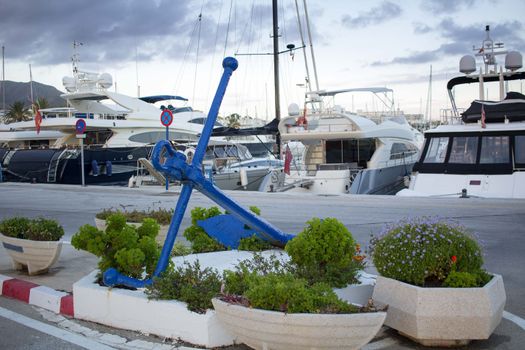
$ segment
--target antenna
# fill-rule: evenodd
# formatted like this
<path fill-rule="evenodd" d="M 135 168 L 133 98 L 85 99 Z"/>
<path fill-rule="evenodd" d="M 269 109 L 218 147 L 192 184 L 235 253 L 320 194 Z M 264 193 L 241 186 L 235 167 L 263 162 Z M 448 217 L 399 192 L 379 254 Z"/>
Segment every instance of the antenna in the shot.
<path fill-rule="evenodd" d="M 5 55 L 5 48 L 6 47 L 2 46 L 2 97 L 3 105 L 2 103 L 4 114 L 5 112 L 5 71 L 5 63 L 4 59 Z"/>
<path fill-rule="evenodd" d="M 78 68 L 79 56 L 76 50 L 78 46 L 83 46 L 83 43 L 75 41 L 73 41 L 73 54 L 71 59 L 72 61 L 73 71 L 74 73 L 78 73 Z"/>

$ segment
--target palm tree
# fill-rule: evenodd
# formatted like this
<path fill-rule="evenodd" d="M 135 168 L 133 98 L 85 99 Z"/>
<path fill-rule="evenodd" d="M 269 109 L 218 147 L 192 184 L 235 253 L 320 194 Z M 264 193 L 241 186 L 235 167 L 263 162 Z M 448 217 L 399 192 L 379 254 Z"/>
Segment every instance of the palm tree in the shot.
<path fill-rule="evenodd" d="M 239 114 L 235 113 L 232 114 L 227 116 L 223 118 L 222 118 L 227 126 L 231 128 L 235 128 L 236 129 L 240 128 L 240 121 L 241 117 Z"/>
<path fill-rule="evenodd" d="M 31 115 L 28 109 L 24 105 L 24 103 L 20 101 L 16 101 L 16 102 L 9 106 L 9 110 L 8 111 L 4 117 L 4 122 L 7 124 L 15 122 L 26 121 L 31 119 Z"/>
<path fill-rule="evenodd" d="M 37 105 L 39 109 L 44 109 L 49 108 L 49 104 L 48 100 L 44 97 L 39 97 L 36 102 Z"/>

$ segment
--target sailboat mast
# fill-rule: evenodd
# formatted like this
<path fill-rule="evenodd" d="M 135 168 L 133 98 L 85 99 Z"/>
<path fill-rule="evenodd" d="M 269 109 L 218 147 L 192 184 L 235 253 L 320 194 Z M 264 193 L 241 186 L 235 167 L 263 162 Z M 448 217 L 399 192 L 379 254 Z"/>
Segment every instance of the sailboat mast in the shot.
<path fill-rule="evenodd" d="M 5 102 L 5 63 L 4 59 L 5 55 L 5 48 L 6 47 L 2 46 L 2 98 L 3 103 L 2 105 L 4 114 L 6 109 Z"/>
<path fill-rule="evenodd" d="M 30 95 L 32 105 L 34 101 L 33 92 L 33 82 L 32 75 L 31 64 L 29 64 L 30 81 Z"/>
<path fill-rule="evenodd" d="M 280 103 L 279 80 L 279 56 L 278 33 L 278 7 L 277 0 L 272 0 L 273 27 L 273 46 L 274 68 L 274 77 L 275 99 L 275 119 L 280 121 Z M 277 154 L 277 158 L 280 159 L 280 148 L 281 138 L 279 133 L 276 134 Z"/>
<path fill-rule="evenodd" d="M 317 72 L 315 57 L 313 47 L 312 37 L 311 32 L 309 19 L 307 7 L 306 0 L 303 0 L 303 4 L 305 12 L 306 22 L 309 40 L 312 59 L 312 62 L 314 73 L 316 88 L 316 90 L 319 90 L 319 82 Z"/>

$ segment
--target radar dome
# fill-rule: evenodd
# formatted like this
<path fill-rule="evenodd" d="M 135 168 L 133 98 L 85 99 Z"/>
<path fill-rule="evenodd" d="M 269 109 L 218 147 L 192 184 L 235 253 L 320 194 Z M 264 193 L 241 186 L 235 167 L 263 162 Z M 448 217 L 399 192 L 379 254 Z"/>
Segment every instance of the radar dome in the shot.
<path fill-rule="evenodd" d="M 511 51 L 506 55 L 505 60 L 505 68 L 514 71 L 519 69 L 522 68 L 522 56 L 519 52 L 515 51 Z"/>
<path fill-rule="evenodd" d="M 476 71 L 476 66 L 475 59 L 473 56 L 469 55 L 464 55 L 460 60 L 460 62 L 459 69 L 461 73 L 467 74 L 467 75 Z"/>
<path fill-rule="evenodd" d="M 74 92 L 76 88 L 76 83 L 75 78 L 71 77 L 64 76 L 62 80 L 63 85 L 68 92 Z"/>
<path fill-rule="evenodd" d="M 299 106 L 295 103 L 291 103 L 288 107 L 288 112 L 289 116 L 296 116 L 300 114 L 300 110 Z"/>
<path fill-rule="evenodd" d="M 99 85 L 103 88 L 106 89 L 112 86 L 113 82 L 112 80 L 112 76 L 108 73 L 103 73 L 99 75 L 98 81 Z"/>

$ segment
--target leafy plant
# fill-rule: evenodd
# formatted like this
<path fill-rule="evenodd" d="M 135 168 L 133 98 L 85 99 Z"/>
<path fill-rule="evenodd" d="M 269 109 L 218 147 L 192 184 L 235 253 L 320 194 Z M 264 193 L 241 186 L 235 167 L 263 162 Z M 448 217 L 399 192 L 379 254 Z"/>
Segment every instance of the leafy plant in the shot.
<path fill-rule="evenodd" d="M 238 250 L 249 251 L 259 252 L 265 250 L 271 249 L 272 245 L 268 242 L 263 240 L 256 235 L 255 234 L 250 237 L 242 238 L 241 239 L 239 243 Z"/>
<path fill-rule="evenodd" d="M 185 262 L 183 267 L 173 268 L 169 268 L 158 278 L 154 278 L 153 283 L 146 288 L 146 293 L 150 299 L 158 299 L 167 300 L 176 299 L 187 303 L 189 310 L 199 313 L 206 313 L 207 309 L 213 308 L 211 301 L 212 298 L 219 294 L 221 287 L 221 278 L 217 271 L 210 268 L 201 269 L 200 262 L 197 260 L 192 264 Z"/>
<path fill-rule="evenodd" d="M 107 220 L 109 216 L 119 213 L 125 216 L 127 222 L 137 223 L 141 223 L 146 218 L 150 218 L 154 219 L 161 225 L 166 225 L 170 224 L 173 214 L 173 210 L 160 208 L 158 209 L 139 210 L 127 211 L 121 211 L 113 209 L 104 209 L 100 212 L 96 214 L 96 218 L 103 220 Z"/>
<path fill-rule="evenodd" d="M 185 230 L 183 235 L 192 245 L 192 249 L 194 253 L 199 253 L 228 250 L 227 248 L 211 237 L 204 231 L 204 229 L 197 225 L 197 221 L 207 219 L 222 214 L 218 207 L 213 206 L 209 208 L 195 207 L 191 212 L 192 225 Z"/>
<path fill-rule="evenodd" d="M 0 232 L 7 236 L 16 238 L 40 241 L 58 241 L 64 234 L 64 228 L 55 220 L 42 218 L 30 219 L 23 217 L 15 217 L 6 219 L 0 222 Z"/>
<path fill-rule="evenodd" d="M 329 285 L 325 283 L 318 283 L 311 285 L 304 279 L 297 277 L 290 273 L 286 274 L 279 274 L 272 273 L 265 275 L 257 275 L 250 279 L 245 295 L 250 302 L 251 307 L 261 309 L 278 311 L 290 313 L 350 313 L 357 312 L 358 308 L 350 304 L 339 299 L 335 293 Z"/>
<path fill-rule="evenodd" d="M 448 282 L 450 286 L 466 284 L 471 284 L 472 279 L 466 273 L 473 275 L 479 286 L 486 283 L 488 274 L 482 270 L 483 260 L 480 247 L 472 235 L 462 226 L 435 218 L 421 217 L 410 220 L 406 219 L 394 224 L 386 226 L 378 236 L 371 239 L 370 248 L 374 264 L 381 275 L 411 284 L 422 286 L 441 286 L 450 274 L 454 272 Z"/>
<path fill-rule="evenodd" d="M 181 242 L 176 242 L 173 246 L 171 253 L 172 258 L 173 257 L 182 256 L 188 255 L 193 253 L 192 249 Z"/>
<path fill-rule="evenodd" d="M 144 273 L 151 275 L 155 268 L 158 259 L 160 255 L 160 251 L 155 240 L 160 227 L 154 219 L 146 218 L 140 227 L 136 228 L 126 224 L 126 217 L 121 214 L 113 214 L 107 218 L 108 224 L 105 232 L 99 230 L 95 227 L 90 225 L 83 225 L 79 230 L 72 238 L 71 244 L 77 249 L 85 250 L 99 257 L 100 259 L 98 265 L 100 271 L 102 272 L 111 267 L 116 269 L 123 274 L 135 278 L 141 278 Z"/>
<path fill-rule="evenodd" d="M 346 227 L 335 218 L 326 218 L 324 219 L 314 218 L 307 222 L 307 227 L 295 237 L 287 243 L 285 250 L 289 254 L 291 261 L 296 267 L 298 276 L 305 278 L 311 283 L 318 282 L 325 282 L 334 287 L 343 287 L 350 283 L 357 283 L 357 274 L 364 266 L 363 260 L 359 254 L 360 250 L 353 237 Z"/>

